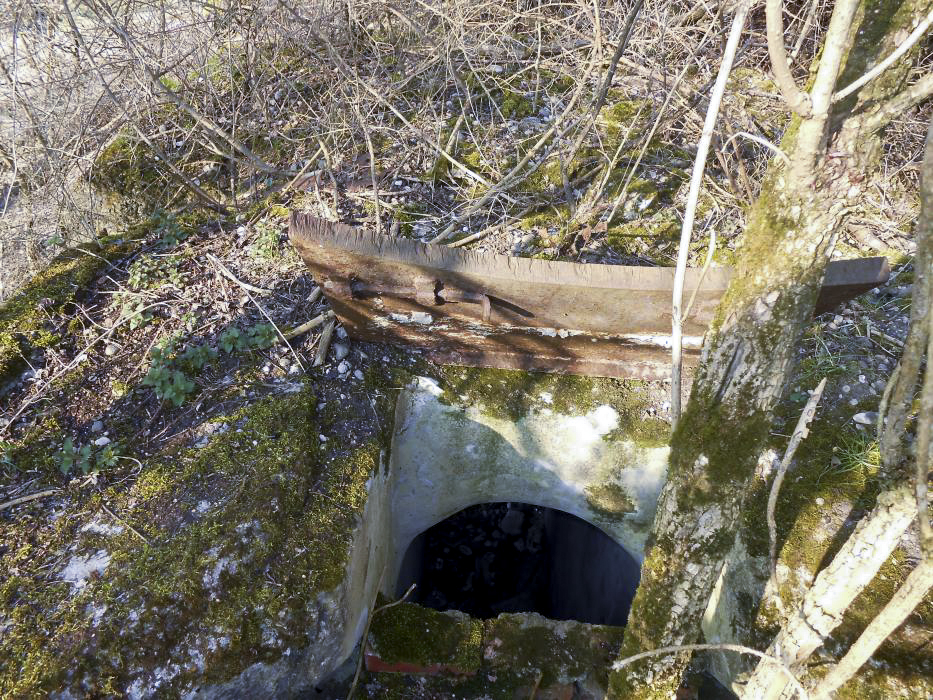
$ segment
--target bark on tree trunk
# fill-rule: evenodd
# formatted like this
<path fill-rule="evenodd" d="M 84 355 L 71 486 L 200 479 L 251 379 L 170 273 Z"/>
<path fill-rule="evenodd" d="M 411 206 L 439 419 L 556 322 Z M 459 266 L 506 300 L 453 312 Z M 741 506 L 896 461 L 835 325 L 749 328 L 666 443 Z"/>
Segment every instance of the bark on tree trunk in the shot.
<path fill-rule="evenodd" d="M 880 19 L 871 0 L 867 0 L 856 15 L 855 30 L 849 31 L 852 7 L 840 1 L 833 42 L 824 47 L 822 61 L 811 91 L 812 117 L 795 120 L 783 141 L 791 166 L 773 166 L 751 211 L 735 275 L 708 332 L 688 406 L 673 436 L 667 484 L 662 491 L 654 526 L 653 545 L 643 565 L 641 582 L 632 606 L 619 658 L 657 648 L 694 642 L 699 635 L 701 617 L 733 543 L 742 502 L 750 487 L 794 354 L 794 349 L 811 315 L 826 265 L 847 210 L 857 199 L 868 168 L 878 163 L 877 141 L 862 131 L 863 122 L 845 121 L 869 100 L 887 100 L 901 88 L 901 81 L 889 79 L 847 99 L 846 108 L 829 123 L 829 105 L 843 55 L 848 57 L 844 72 L 867 55 L 882 53 L 895 43 L 897 33 L 929 8 L 930 0 L 910 0 Z M 685 654 L 643 660 L 611 674 L 609 696 L 619 698 L 673 698 L 689 656 Z M 855 40 L 847 53 L 838 32 Z"/>

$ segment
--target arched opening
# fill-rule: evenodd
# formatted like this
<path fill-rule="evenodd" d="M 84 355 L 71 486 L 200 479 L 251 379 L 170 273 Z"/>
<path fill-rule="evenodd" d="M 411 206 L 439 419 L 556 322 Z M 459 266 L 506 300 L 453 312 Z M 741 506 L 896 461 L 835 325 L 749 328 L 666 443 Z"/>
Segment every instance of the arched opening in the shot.
<path fill-rule="evenodd" d="M 398 576 L 397 593 L 401 596 L 413 582 L 417 586 L 409 600 L 440 610 L 456 609 L 478 618 L 491 618 L 507 612 L 536 612 L 548 618 L 618 626 L 624 625 L 640 576 L 640 565 L 632 555 L 598 528 L 576 516 L 554 509 L 525 503 L 501 502 L 479 504 L 460 511 L 416 536 L 406 552 Z"/>

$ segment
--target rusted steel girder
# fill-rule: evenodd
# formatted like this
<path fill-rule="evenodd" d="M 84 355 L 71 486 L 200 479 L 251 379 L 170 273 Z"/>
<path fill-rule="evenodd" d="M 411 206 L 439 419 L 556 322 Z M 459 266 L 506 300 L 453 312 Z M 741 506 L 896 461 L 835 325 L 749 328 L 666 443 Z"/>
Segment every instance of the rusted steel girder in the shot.
<path fill-rule="evenodd" d="M 288 236 L 311 271 L 348 333 L 361 340 L 419 347 L 434 361 L 452 364 L 647 379 L 668 378 L 670 373 L 671 300 L 674 274 L 673 268 L 600 265 L 540 260 L 469 251 L 388 237 L 293 211 Z M 830 262 L 815 312 L 821 313 L 886 281 L 889 273 L 886 259 L 880 257 Z M 688 269 L 685 284 L 688 295 L 700 284 L 691 312 L 684 325 L 685 362 L 696 363 L 703 335 L 733 272 L 730 268 L 710 268 L 704 278 L 698 269 Z"/>

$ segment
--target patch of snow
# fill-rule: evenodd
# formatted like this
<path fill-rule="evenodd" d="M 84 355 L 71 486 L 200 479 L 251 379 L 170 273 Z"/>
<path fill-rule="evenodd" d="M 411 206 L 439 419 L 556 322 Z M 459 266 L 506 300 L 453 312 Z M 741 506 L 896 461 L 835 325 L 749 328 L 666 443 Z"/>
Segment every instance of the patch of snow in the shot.
<path fill-rule="evenodd" d="M 99 550 L 88 557 L 72 556 L 68 564 L 61 574 L 62 580 L 72 584 L 76 590 L 84 587 L 92 574 L 104 572 L 111 560 L 109 553 L 104 550 Z"/>
<path fill-rule="evenodd" d="M 111 536 L 121 534 L 124 530 L 123 526 L 105 524 L 97 521 L 93 521 L 86 524 L 81 528 L 81 532 L 89 532 L 95 534 L 99 534 L 107 536 Z"/>
<path fill-rule="evenodd" d="M 416 388 L 419 390 L 425 391 L 435 397 L 439 397 L 443 394 L 443 390 L 440 387 L 437 381 L 431 378 L 423 377 L 420 376 L 416 378 Z"/>

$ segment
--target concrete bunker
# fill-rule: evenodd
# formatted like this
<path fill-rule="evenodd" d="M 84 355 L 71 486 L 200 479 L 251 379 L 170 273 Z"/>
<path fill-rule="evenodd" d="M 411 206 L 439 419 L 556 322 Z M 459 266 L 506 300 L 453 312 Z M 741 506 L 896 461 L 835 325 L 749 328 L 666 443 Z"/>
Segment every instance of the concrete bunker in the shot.
<path fill-rule="evenodd" d="M 382 521 L 381 537 L 370 527 L 371 545 L 382 551 L 368 571 L 382 571 L 381 593 L 395 599 L 413 583 L 419 584 L 410 600 L 439 610 L 454 609 L 487 619 L 503 612 L 537 612 L 549 618 L 616 626 L 624 624 L 640 575 L 640 567 L 660 490 L 666 477 L 668 445 L 642 440 L 619 415 L 628 409 L 620 400 L 594 400 L 593 388 L 584 379 L 583 397 L 572 410 L 543 387 L 533 387 L 531 400 L 522 416 L 504 415 L 487 396 L 454 395 L 435 380 L 421 377 L 400 393 L 387 471 L 369 500 Z M 463 573 L 467 595 L 456 598 L 441 574 L 446 567 Z M 627 390 L 645 404 L 637 383 Z M 468 543 L 459 531 L 472 530 Z"/>

